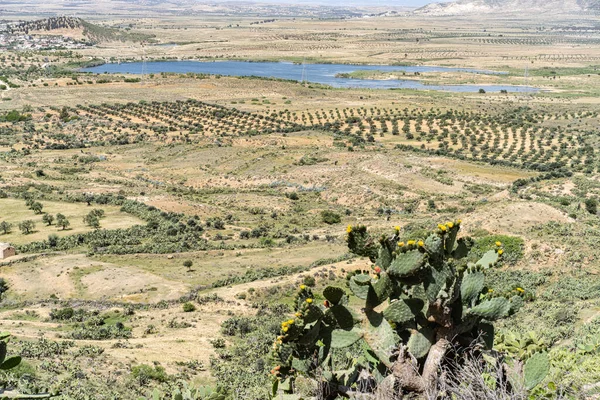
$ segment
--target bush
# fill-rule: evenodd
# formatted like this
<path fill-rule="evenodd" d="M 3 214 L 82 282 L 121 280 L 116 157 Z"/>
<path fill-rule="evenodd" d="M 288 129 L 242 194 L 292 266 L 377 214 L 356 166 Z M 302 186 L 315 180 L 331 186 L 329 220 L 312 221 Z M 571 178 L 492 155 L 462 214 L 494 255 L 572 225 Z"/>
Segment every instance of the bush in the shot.
<path fill-rule="evenodd" d="M 590 199 L 586 199 L 585 204 L 586 210 L 591 214 L 596 215 L 598 210 L 597 209 L 598 203 L 597 199 L 593 198 L 588 198 Z"/>
<path fill-rule="evenodd" d="M 334 224 L 342 222 L 341 221 L 341 216 L 338 214 L 332 211 L 328 210 L 324 210 L 323 212 L 322 210 L 321 217 L 323 222 L 330 225 Z"/>
<path fill-rule="evenodd" d="M 196 310 L 196 308 L 192 303 L 188 302 L 187 302 L 183 304 L 183 311 L 187 313 L 188 312 L 192 312 Z"/>
<path fill-rule="evenodd" d="M 303 280 L 303 284 L 310 287 L 314 287 L 316 285 L 316 281 L 314 277 L 312 276 L 305 276 Z"/>
<path fill-rule="evenodd" d="M 150 381 L 154 381 L 162 383 L 167 382 L 169 378 L 165 371 L 163 367 L 159 365 L 153 367 L 146 364 L 142 364 L 137 366 L 132 367 L 131 373 L 133 378 L 137 380 L 140 385 L 146 385 L 150 383 Z"/>
<path fill-rule="evenodd" d="M 63 321 L 70 320 L 74 315 L 74 309 L 70 307 L 64 307 L 66 308 L 58 309 L 52 309 L 49 315 L 51 320 L 58 320 Z"/>

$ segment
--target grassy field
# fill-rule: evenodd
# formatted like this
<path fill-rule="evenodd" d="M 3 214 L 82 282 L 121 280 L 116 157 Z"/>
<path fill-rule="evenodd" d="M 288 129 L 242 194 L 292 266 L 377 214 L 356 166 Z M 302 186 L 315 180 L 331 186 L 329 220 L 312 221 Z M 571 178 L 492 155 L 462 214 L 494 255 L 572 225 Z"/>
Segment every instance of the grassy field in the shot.
<path fill-rule="evenodd" d="M 0 235 L 0 240 L 14 244 L 22 244 L 46 239 L 51 234 L 62 236 L 84 233 L 93 230 L 82 219 L 93 209 L 83 204 L 77 204 L 51 201 L 43 202 L 43 213 L 36 214 L 25 206 L 24 201 L 13 199 L 0 199 L 0 207 L 2 207 L 2 220 L 12 224 L 12 229 L 10 233 Z M 118 207 L 113 206 L 101 207 L 105 212 L 105 216 L 101 221 L 101 227 L 105 229 L 113 229 L 126 228 L 143 222 L 139 219 L 119 211 Z M 56 226 L 56 219 L 51 226 L 43 222 L 43 214 L 49 214 L 54 216 L 59 213 L 63 214 L 69 221 L 71 225 L 66 229 Z M 25 234 L 19 230 L 19 223 L 26 220 L 34 221 L 35 227 L 31 233 Z"/>

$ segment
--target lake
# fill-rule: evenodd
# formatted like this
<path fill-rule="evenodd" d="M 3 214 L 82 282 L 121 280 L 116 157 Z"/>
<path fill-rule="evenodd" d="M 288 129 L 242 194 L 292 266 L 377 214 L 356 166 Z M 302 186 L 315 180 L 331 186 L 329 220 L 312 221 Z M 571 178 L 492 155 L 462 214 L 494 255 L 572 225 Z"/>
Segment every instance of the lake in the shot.
<path fill-rule="evenodd" d="M 539 88 L 527 86 L 499 85 L 428 85 L 416 80 L 368 80 L 344 78 L 337 78 L 336 74 L 349 73 L 359 70 L 374 70 L 388 72 L 404 72 L 410 76 L 417 72 L 463 72 L 476 74 L 495 75 L 506 74 L 501 72 L 462 68 L 457 68 L 430 66 L 349 65 L 341 64 L 296 64 L 285 62 L 254 62 L 232 61 L 205 62 L 195 61 L 155 61 L 146 63 L 145 72 L 158 74 L 162 72 L 177 73 L 193 73 L 216 74 L 228 76 L 254 76 L 268 78 L 275 78 L 299 81 L 304 77 L 306 81 L 327 85 L 338 88 L 398 89 L 434 90 L 439 91 L 466 92 L 477 92 L 482 88 L 488 92 L 497 92 L 504 90 L 511 92 L 540 92 Z M 113 63 L 82 69 L 83 72 L 141 74 L 143 63 L 138 62 L 117 64 Z"/>

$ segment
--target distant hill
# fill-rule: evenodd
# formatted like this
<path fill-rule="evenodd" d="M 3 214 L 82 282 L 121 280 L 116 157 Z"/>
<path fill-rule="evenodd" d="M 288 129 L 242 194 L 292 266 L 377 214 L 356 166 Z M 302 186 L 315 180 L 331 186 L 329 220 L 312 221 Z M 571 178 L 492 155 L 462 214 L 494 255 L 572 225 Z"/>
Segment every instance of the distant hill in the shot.
<path fill-rule="evenodd" d="M 11 34 L 23 34 L 42 33 L 46 32 L 51 33 L 54 31 L 67 36 L 74 33 L 80 34 L 91 42 L 118 41 L 131 41 L 138 42 L 151 40 L 153 36 L 145 34 L 136 33 L 114 28 L 105 27 L 90 23 L 80 18 L 63 16 L 30 21 L 22 21 L 12 24 L 6 25 L 6 31 Z"/>
<path fill-rule="evenodd" d="M 600 0 L 460 0 L 444 3 L 432 3 L 425 6 L 414 11 L 414 14 L 447 16 L 454 15 L 481 14 L 504 13 L 523 13 L 532 16 L 542 13 L 544 14 L 551 13 L 555 14 L 564 13 L 574 13 L 596 11 L 600 11 Z"/>

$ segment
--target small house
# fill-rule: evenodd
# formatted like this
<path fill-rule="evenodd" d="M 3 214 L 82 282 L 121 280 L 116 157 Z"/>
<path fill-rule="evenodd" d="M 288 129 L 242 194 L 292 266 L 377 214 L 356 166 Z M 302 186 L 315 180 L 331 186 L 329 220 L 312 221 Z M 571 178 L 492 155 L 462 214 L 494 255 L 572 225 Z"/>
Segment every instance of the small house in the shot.
<path fill-rule="evenodd" d="M 5 259 L 16 255 L 16 251 L 15 248 L 8 243 L 0 243 L 0 259 Z"/>

